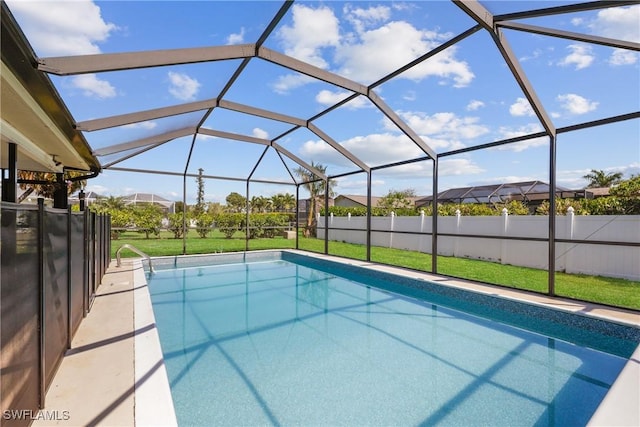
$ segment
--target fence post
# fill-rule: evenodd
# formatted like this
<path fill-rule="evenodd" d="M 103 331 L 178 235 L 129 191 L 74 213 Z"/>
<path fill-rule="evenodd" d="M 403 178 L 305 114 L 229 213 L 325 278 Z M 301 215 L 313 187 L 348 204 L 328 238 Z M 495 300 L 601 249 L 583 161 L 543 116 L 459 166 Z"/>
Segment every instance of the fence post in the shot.
<path fill-rule="evenodd" d="M 419 237 L 418 250 L 419 252 L 423 252 L 424 232 L 424 226 L 425 212 L 423 208 L 420 212 L 420 233 Z"/>
<path fill-rule="evenodd" d="M 456 234 L 460 234 L 461 218 L 461 212 L 458 208 L 455 212 L 456 218 Z M 458 257 L 459 253 L 459 242 L 461 238 L 459 237 L 454 237 L 454 242 L 453 255 L 454 257 Z"/>
<path fill-rule="evenodd" d="M 393 248 L 393 234 L 395 218 L 395 213 L 393 210 L 390 214 L 390 224 L 389 243 L 389 247 L 392 248 Z"/>
<path fill-rule="evenodd" d="M 46 386 L 46 367 L 45 360 L 46 341 L 45 339 L 47 330 L 46 327 L 46 294 L 44 274 L 44 265 L 45 261 L 44 246 L 45 221 L 44 214 L 44 199 L 40 197 L 38 200 L 38 271 L 40 295 L 39 320 L 39 408 L 43 410 L 45 406 Z"/>
<path fill-rule="evenodd" d="M 508 236 L 508 220 L 509 214 L 507 208 L 503 208 L 501 213 L 503 225 L 502 230 L 502 236 Z M 507 264 L 505 259 L 507 254 L 507 240 L 501 238 L 501 264 Z"/>
<path fill-rule="evenodd" d="M 570 206 L 567 210 L 567 214 L 565 219 L 566 223 L 567 231 L 567 235 L 570 240 L 574 238 L 574 230 L 575 212 L 574 208 Z M 571 260 L 571 255 L 573 247 L 569 246 L 572 244 L 566 244 L 566 249 L 562 252 L 564 252 L 564 271 L 568 273 L 574 270 L 570 268 Z"/>

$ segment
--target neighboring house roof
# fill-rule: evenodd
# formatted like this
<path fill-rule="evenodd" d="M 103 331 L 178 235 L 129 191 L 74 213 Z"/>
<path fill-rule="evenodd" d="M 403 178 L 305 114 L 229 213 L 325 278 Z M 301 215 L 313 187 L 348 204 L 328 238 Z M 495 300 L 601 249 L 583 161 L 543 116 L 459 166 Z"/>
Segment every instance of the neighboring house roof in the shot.
<path fill-rule="evenodd" d="M 609 196 L 610 194 L 610 188 L 608 187 L 602 187 L 598 188 L 586 188 L 585 191 L 590 194 L 594 197 L 602 197 Z"/>
<path fill-rule="evenodd" d="M 542 200 L 548 198 L 549 186 L 547 183 L 540 181 L 525 181 L 523 182 L 507 183 L 464 187 L 448 189 L 438 193 L 438 202 L 443 203 L 483 203 L 504 202 L 510 200 Z M 585 197 L 584 190 L 570 190 L 564 187 L 556 186 L 556 190 L 559 197 Z M 416 206 L 423 206 L 432 202 L 433 196 L 427 196 L 416 202 Z"/>
<path fill-rule="evenodd" d="M 134 194 L 123 196 L 122 199 L 126 204 L 148 203 L 157 204 L 168 208 L 175 204 L 174 202 L 157 195 L 149 193 L 134 193 Z"/>
<path fill-rule="evenodd" d="M 367 196 L 357 195 L 338 195 L 335 199 L 336 204 L 341 200 L 345 199 L 365 207 L 367 206 Z M 378 202 L 381 198 L 381 197 L 372 196 L 371 199 L 372 206 L 377 206 Z"/>

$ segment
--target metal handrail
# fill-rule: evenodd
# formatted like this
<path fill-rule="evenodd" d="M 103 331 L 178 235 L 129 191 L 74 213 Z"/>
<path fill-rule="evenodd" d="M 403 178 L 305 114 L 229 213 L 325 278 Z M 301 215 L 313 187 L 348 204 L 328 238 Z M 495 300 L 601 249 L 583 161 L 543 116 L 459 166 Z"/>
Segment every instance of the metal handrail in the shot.
<path fill-rule="evenodd" d="M 121 267 L 121 257 L 120 252 L 124 249 L 129 249 L 139 255 L 147 259 L 149 266 L 150 272 L 154 273 L 153 272 L 151 257 L 145 253 L 133 246 L 129 244 L 123 244 L 116 252 L 117 267 Z"/>

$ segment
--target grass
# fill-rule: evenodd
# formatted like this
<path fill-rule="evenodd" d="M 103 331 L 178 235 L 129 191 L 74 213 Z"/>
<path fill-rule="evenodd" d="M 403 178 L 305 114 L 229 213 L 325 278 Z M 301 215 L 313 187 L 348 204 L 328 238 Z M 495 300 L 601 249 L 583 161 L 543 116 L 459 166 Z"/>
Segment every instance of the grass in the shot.
<path fill-rule="evenodd" d="M 438 256 L 438 273 L 441 274 L 541 293 L 547 293 L 548 277 L 546 270 L 542 270 L 471 259 Z M 631 309 L 640 310 L 640 282 L 614 278 L 557 272 L 555 276 L 555 290 L 557 295 L 571 298 Z M 115 251 L 124 243 L 131 244 L 151 256 L 177 255 L 182 253 L 183 239 L 174 239 L 171 233 L 163 232 L 157 237 L 146 239 L 142 233 L 126 232 L 117 240 L 112 241 L 112 258 L 115 258 Z M 419 252 L 379 247 L 371 247 L 371 261 L 429 272 L 431 271 L 431 255 Z M 187 237 L 187 254 L 245 251 L 245 244 L 244 234 L 238 233 L 231 239 L 227 239 L 216 230 L 206 238 L 200 238 L 193 233 Z M 348 258 L 366 260 L 366 247 L 362 245 L 330 241 L 329 246 L 329 254 Z M 295 240 L 288 240 L 282 237 L 277 237 L 272 239 L 253 239 L 249 241 L 249 250 L 272 249 L 295 249 Z M 324 240 L 299 237 L 299 249 L 324 253 Z M 124 257 L 137 255 L 130 251 L 125 250 L 120 254 Z"/>

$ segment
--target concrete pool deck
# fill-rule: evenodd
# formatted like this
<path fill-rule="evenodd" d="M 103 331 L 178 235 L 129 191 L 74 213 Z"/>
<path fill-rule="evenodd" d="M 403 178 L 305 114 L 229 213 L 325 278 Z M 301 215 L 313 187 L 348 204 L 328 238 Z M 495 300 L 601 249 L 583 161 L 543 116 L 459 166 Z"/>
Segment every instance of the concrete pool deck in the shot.
<path fill-rule="evenodd" d="M 88 426 L 92 425 L 119 426 L 146 426 L 177 425 L 154 320 L 146 280 L 140 259 L 128 259 L 119 267 L 112 263 L 103 279 L 90 312 L 80 326 L 47 393 L 45 411 L 68 411 L 68 419 L 34 421 L 33 426 Z M 290 251 L 306 255 L 428 280 L 448 286 L 462 287 L 473 291 L 527 302 L 640 327 L 640 313 L 636 312 L 540 295 L 407 270 L 354 260 L 296 251 Z M 590 426 L 640 426 L 640 347 L 638 347 L 591 420 Z"/>

